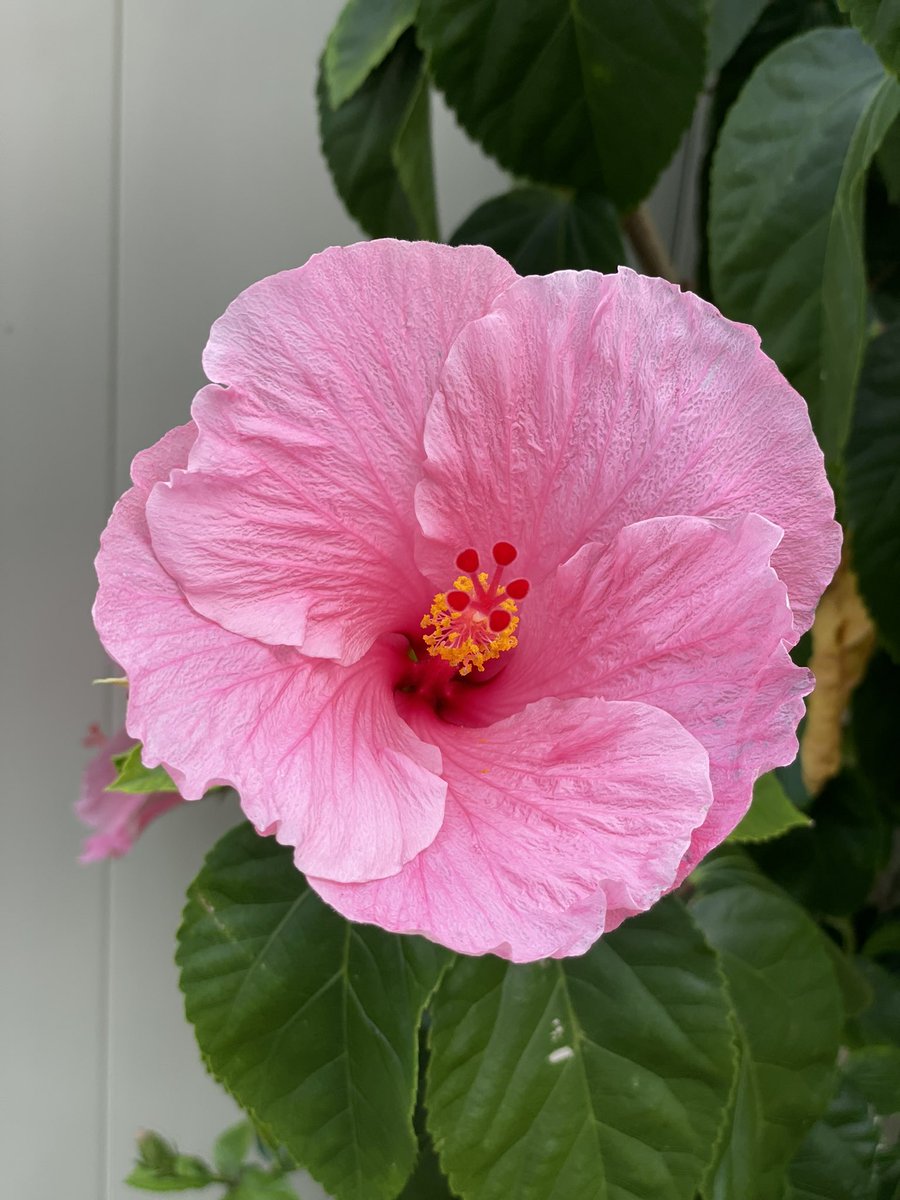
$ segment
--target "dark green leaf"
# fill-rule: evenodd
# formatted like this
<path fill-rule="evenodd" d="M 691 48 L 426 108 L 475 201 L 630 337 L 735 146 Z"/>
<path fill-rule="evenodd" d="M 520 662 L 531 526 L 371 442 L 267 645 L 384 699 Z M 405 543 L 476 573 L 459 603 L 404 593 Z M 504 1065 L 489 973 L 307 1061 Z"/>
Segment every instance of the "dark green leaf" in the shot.
<path fill-rule="evenodd" d="M 213 1159 L 219 1172 L 228 1177 L 235 1176 L 246 1159 L 255 1141 L 255 1132 L 250 1122 L 241 1121 L 223 1132 L 216 1140 L 213 1149 Z"/>
<path fill-rule="evenodd" d="M 864 1100 L 852 1087 L 844 1085 L 832 1101 L 823 1119 L 815 1123 L 797 1152 L 789 1170 L 790 1188 L 787 1200 L 875 1200 L 875 1166 L 879 1132 Z"/>
<path fill-rule="evenodd" d="M 900 1142 L 896 1142 L 891 1146 L 883 1146 L 879 1148 L 877 1167 L 878 1186 L 875 1195 L 878 1200 L 898 1200 L 900 1196 Z"/>
<path fill-rule="evenodd" d="M 876 155 L 876 162 L 884 182 L 889 203 L 900 206 L 900 119 L 891 126 L 885 137 Z"/>
<path fill-rule="evenodd" d="M 396 937 L 374 927 L 347 923 L 317 898 L 293 864 L 290 849 L 256 835 L 246 823 L 229 833 L 214 847 L 189 891 L 177 954 L 187 1011 L 208 1067 L 262 1127 L 339 1200 L 376 1200 L 397 1195 L 411 1171 L 417 1149 L 411 1118 L 416 1088 L 417 1032 L 421 1012 L 447 960 L 446 952 L 420 939 Z"/>
<path fill-rule="evenodd" d="M 353 95 L 376 67 L 380 65 L 405 30 L 414 22 L 418 0 L 349 0 L 340 14 L 326 45 L 323 62 L 325 82 L 331 107 L 338 108 Z"/>
<path fill-rule="evenodd" d="M 142 747 L 138 744 L 125 754 L 114 756 L 112 760 L 117 772 L 117 777 L 105 790 L 109 792 L 120 792 L 130 794 L 140 794 L 162 792 L 177 792 L 178 789 L 168 774 L 162 767 L 148 768 L 143 765 L 141 758 Z"/>
<path fill-rule="evenodd" d="M 645 196 L 672 155 L 691 117 L 704 74 L 706 10 L 703 0 L 643 0 L 639 3 L 599 0 L 586 4 L 571 0 L 429 0 L 422 0 L 417 27 L 433 76 L 464 128 L 513 174 L 539 182 L 607 193 L 621 210 L 631 209 Z"/>
<path fill-rule="evenodd" d="M 794 830 L 778 841 L 754 847 L 753 856 L 766 872 L 808 908 L 833 916 L 849 916 L 864 904 L 884 862 L 887 849 L 887 829 L 875 799 L 856 773 L 844 772 L 828 783 L 809 811 L 814 824 L 811 828 Z"/>
<path fill-rule="evenodd" d="M 864 599 L 894 657 L 900 658 L 900 469 L 900 324 L 888 330 L 870 344 L 862 374 L 846 461 L 846 501 L 853 537 L 854 563 Z M 896 774 L 897 755 L 888 756 Z"/>
<path fill-rule="evenodd" d="M 453 1188 L 468 1200 L 624 1200 L 635 1197 L 691 1200 L 711 1156 L 732 1080 L 733 1056 L 728 1006 L 714 958 L 681 904 L 671 897 L 600 940 L 585 956 L 516 966 L 491 957 L 458 959 L 433 1002 L 428 1091 L 428 1122 Z"/>
<path fill-rule="evenodd" d="M 588 269 L 612 273 L 625 257 L 617 215 L 609 201 L 595 193 L 579 192 L 568 194 L 538 187 L 521 187 L 485 202 L 470 215 L 450 238 L 450 245 L 481 244 L 490 246 L 510 262 L 521 275 L 545 274 L 564 269 Z"/>
<path fill-rule="evenodd" d="M 900 956 L 900 920 L 888 920 L 881 924 L 876 926 L 866 939 L 863 949 L 864 956 L 876 959 L 887 956 Z"/>
<path fill-rule="evenodd" d="M 349 100 L 334 109 L 329 99 L 321 68 L 317 91 L 322 149 L 338 192 L 347 209 L 370 236 L 438 239 L 433 177 L 428 88 L 422 62 L 412 31 L 407 32 Z"/>
<path fill-rule="evenodd" d="M 855 1018 L 848 1028 L 851 1042 L 854 1046 L 873 1045 L 900 1045 L 900 978 L 876 963 L 863 958 L 857 958 L 857 966 L 871 987 L 873 994 L 872 1003 Z"/>
<path fill-rule="evenodd" d="M 864 680 L 852 696 L 852 729 L 858 769 L 883 803 L 897 805 L 900 800 L 900 755 L 885 752 L 897 734 L 897 714 L 900 710 L 900 667 L 882 651 L 873 656 Z M 856 478 L 861 464 L 854 451 L 855 442 L 851 440 L 848 458 L 848 505 L 854 512 L 865 507 L 866 500 L 859 492 L 862 481 Z M 896 444 L 900 454 L 900 439 Z M 869 504 L 874 497 L 868 496 Z"/>
<path fill-rule="evenodd" d="M 794 806 L 773 771 L 756 780 L 754 787 L 752 805 L 728 839 L 733 842 L 761 842 L 780 837 L 791 829 L 809 825 L 811 819 Z"/>
<path fill-rule="evenodd" d="M 759 63 L 784 42 L 814 28 L 842 24 L 835 0 L 773 0 L 763 11 L 756 23 L 721 70 L 716 81 L 706 122 L 706 150 L 700 174 L 698 223 L 701 246 L 698 267 L 698 290 L 705 295 L 711 295 L 709 256 L 709 198 L 712 157 L 726 116 Z M 741 7 L 739 0 L 723 0 L 737 8 Z"/>
<path fill-rule="evenodd" d="M 870 1005 L 873 999 L 873 991 L 867 980 L 860 971 L 854 960 L 843 951 L 828 937 L 823 937 L 823 943 L 828 952 L 842 996 L 844 1011 L 848 1017 L 856 1016 Z"/>
<path fill-rule="evenodd" d="M 713 0 L 709 36 L 709 47 L 708 66 L 711 71 L 718 71 L 730 58 L 754 25 L 771 0 Z"/>
<path fill-rule="evenodd" d="M 871 1104 L 877 1113 L 884 1115 L 900 1112 L 900 1045 L 873 1045 L 850 1051 L 842 1064 L 842 1071 L 861 1095 Z"/>
<path fill-rule="evenodd" d="M 886 79 L 877 58 L 852 30 L 818 29 L 780 46 L 757 67 L 724 123 L 713 163 L 710 222 L 711 273 L 715 298 L 727 315 L 756 325 L 766 349 L 808 401 L 819 438 L 831 459 L 839 453 L 848 426 L 856 367 L 865 332 L 864 295 L 860 294 L 862 243 L 858 198 L 861 182 L 887 116 L 900 95 L 900 85 Z M 839 315 L 850 323 L 839 335 L 840 364 L 825 338 Z"/>
<path fill-rule="evenodd" d="M 867 339 L 868 305 L 863 233 L 864 197 L 868 170 L 878 149 L 900 112 L 900 82 L 885 76 L 861 117 L 853 134 L 839 182 L 828 235 L 823 283 L 822 378 L 819 421 L 823 431 L 823 444 L 835 454 L 842 449 L 850 428 L 854 398 Z"/>
<path fill-rule="evenodd" d="M 825 1109 L 830 1096 L 843 1015 L 840 991 L 821 933 L 806 914 L 741 855 L 728 854 L 707 861 L 691 878 L 698 890 L 690 909 L 716 951 L 733 1001 L 740 1041 L 741 1063 L 730 1118 L 717 1167 L 703 1194 L 710 1200 L 772 1200 L 780 1195 L 784 1171 L 809 1128 Z"/>
<path fill-rule="evenodd" d="M 850 14 L 851 19 L 862 35 L 876 50 L 886 66 L 896 74 L 900 74 L 900 0 L 841 0 L 841 7 Z"/>

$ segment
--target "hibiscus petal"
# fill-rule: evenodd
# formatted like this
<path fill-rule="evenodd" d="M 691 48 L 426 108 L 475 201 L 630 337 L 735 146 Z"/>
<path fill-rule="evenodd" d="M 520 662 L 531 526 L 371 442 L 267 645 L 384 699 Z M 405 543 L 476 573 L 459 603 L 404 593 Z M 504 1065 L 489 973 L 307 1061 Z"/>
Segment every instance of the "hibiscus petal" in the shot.
<path fill-rule="evenodd" d="M 352 920 L 376 923 L 392 931 L 422 934 L 465 954 L 495 953 L 519 962 L 554 954 L 583 953 L 603 931 L 606 909 L 632 913 L 644 910 L 669 889 L 694 829 L 703 819 L 711 800 L 706 752 L 674 719 L 650 706 L 582 699 L 571 701 L 544 700 L 486 729 L 462 728 L 419 716 L 441 749 L 449 787 L 444 824 L 434 842 L 396 876 L 369 884 L 343 885 L 324 879 L 309 880 L 324 899 Z"/>
<path fill-rule="evenodd" d="M 103 536 L 97 565 L 100 587 L 94 611 L 96 626 L 109 653 L 122 665 L 129 679 L 128 732 L 143 743 L 146 765 L 164 764 L 186 799 L 198 799 L 212 785 L 229 784 L 238 790 L 244 811 L 259 828 L 277 832 L 279 840 L 295 846 L 297 866 L 345 880 L 364 880 L 391 874 L 431 842 L 441 824 L 446 785 L 440 778 L 440 752 L 420 739 L 398 715 L 393 700 L 393 671 L 402 659 L 396 648 L 379 645 L 351 669 L 304 657 L 294 649 L 270 647 L 233 634 L 195 613 L 153 555 L 143 511 L 149 487 L 184 462 L 195 431 L 188 426 L 172 432 L 134 462 L 135 487 L 121 499 Z"/>
<path fill-rule="evenodd" d="M 464 329 L 449 355 L 426 424 L 427 472 L 417 492 L 417 511 L 424 533 L 436 543 L 422 551 L 422 568 L 435 580 L 443 579 L 459 546 L 487 547 L 500 537 L 519 546 L 517 569 L 537 582 L 589 541 L 607 542 L 624 525 L 654 516 L 763 514 L 786 531 L 772 563 L 787 585 L 798 637 L 811 623 L 815 604 L 838 563 L 840 536 L 830 490 L 804 402 L 760 349 L 756 331 L 729 321 L 703 300 L 659 279 L 645 278 L 623 268 L 617 275 L 567 272 L 519 280 L 498 298 L 491 313 Z"/>
<path fill-rule="evenodd" d="M 464 325 L 481 315 L 516 276 L 511 267 L 489 249 L 382 241 L 324 251 L 300 268 L 265 279 L 243 292 L 214 326 L 203 360 L 209 377 L 229 388 L 207 387 L 199 393 L 192 412 L 200 434 L 190 456 L 190 469 L 157 488 L 147 507 L 155 552 L 195 609 L 230 630 L 272 644 L 294 645 L 308 654 L 351 662 L 360 658 L 382 631 L 415 629 L 433 591 L 419 573 L 414 560 L 413 490 L 421 474 L 424 415 L 449 347 Z"/>
<path fill-rule="evenodd" d="M 708 749 L 715 802 L 703 826 L 696 833 L 685 871 L 732 830 L 749 806 L 753 781 L 764 771 L 792 761 L 797 751 L 796 727 L 803 713 L 803 697 L 813 686 L 809 672 L 793 665 L 783 643 L 792 629 L 785 587 L 769 563 L 781 539 L 781 530 L 761 516 L 715 520 L 691 517 L 655 518 L 624 528 L 609 548 L 590 543 L 529 597 L 521 619 L 519 644 L 504 671 L 488 685 L 465 696 L 469 719 L 492 721 L 518 710 L 539 696 L 597 695 L 609 700 L 641 701 L 671 713 Z"/>

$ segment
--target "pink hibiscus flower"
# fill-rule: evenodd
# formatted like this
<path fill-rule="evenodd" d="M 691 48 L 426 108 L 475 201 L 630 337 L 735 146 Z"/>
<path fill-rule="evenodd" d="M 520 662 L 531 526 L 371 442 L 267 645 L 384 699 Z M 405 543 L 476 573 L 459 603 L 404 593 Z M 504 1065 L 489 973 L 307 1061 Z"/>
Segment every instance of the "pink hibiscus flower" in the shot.
<path fill-rule="evenodd" d="M 424 935 L 464 953 L 493 952 L 517 960 L 583 952 L 599 935 L 669 892 L 746 812 L 756 776 L 796 755 L 795 731 L 812 678 L 788 659 L 838 561 L 840 531 L 804 403 L 760 349 L 757 334 L 659 279 L 585 272 L 521 278 L 489 249 L 382 241 L 331 250 L 246 290 L 214 326 L 203 360 L 210 384 L 196 396 L 190 421 L 134 460 L 134 486 L 115 507 L 98 556 L 97 630 L 130 679 L 128 726 L 149 765 L 163 764 L 189 799 L 220 783 L 233 786 L 255 827 L 294 847 L 296 863 L 325 900 L 351 919 Z"/>
<path fill-rule="evenodd" d="M 93 726 L 85 740 L 85 746 L 98 748 L 97 754 L 89 761 L 83 773 L 79 798 L 75 806 L 76 815 L 87 826 L 95 831 L 85 839 L 79 862 L 90 863 L 128 853 L 147 825 L 169 809 L 181 803 L 182 799 L 177 793 L 165 792 L 137 795 L 105 791 L 117 776 L 112 760 L 113 756 L 128 753 L 137 742 L 122 728 L 108 739 L 97 726 Z"/>

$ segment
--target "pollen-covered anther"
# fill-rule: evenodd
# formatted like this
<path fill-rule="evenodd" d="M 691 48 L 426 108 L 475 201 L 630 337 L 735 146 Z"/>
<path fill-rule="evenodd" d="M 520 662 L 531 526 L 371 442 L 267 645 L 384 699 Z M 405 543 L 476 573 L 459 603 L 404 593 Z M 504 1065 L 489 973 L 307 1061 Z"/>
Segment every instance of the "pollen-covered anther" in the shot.
<path fill-rule="evenodd" d="M 485 663 L 517 645 L 516 631 L 519 621 L 516 601 L 524 598 L 530 588 L 527 579 L 516 579 L 506 588 L 500 582 L 503 571 L 517 556 L 517 549 L 509 542 L 497 542 L 491 550 L 496 567 L 492 577 L 483 571 L 475 575 L 480 562 L 477 552 L 470 547 L 456 556 L 456 568 L 470 572 L 455 579 L 452 589 L 435 595 L 430 611 L 422 618 L 423 640 L 429 653 L 450 663 L 462 677 L 474 670 L 483 671 Z"/>

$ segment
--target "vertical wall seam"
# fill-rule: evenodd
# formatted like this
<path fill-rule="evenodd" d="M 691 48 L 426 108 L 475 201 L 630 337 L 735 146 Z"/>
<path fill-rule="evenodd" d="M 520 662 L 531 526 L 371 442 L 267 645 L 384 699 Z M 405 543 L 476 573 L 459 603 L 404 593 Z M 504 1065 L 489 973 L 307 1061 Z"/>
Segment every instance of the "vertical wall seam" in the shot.
<path fill-rule="evenodd" d="M 123 0 L 111 0 L 112 20 L 111 126 L 109 214 L 108 345 L 108 364 L 106 410 L 106 509 L 110 512 L 116 498 L 117 476 L 118 426 L 120 258 L 121 242 L 121 190 L 124 21 Z M 113 962 L 112 957 L 112 937 L 114 886 L 113 866 L 108 861 L 105 865 L 102 922 L 101 949 L 104 974 L 100 1004 L 99 1125 L 100 1133 L 98 1151 L 102 1193 L 106 1200 L 114 1200 L 115 1182 L 112 1177 L 111 1131 Z M 112 731 L 118 716 L 115 707 L 114 689 L 108 688 L 104 700 L 104 720 L 107 730 Z"/>

